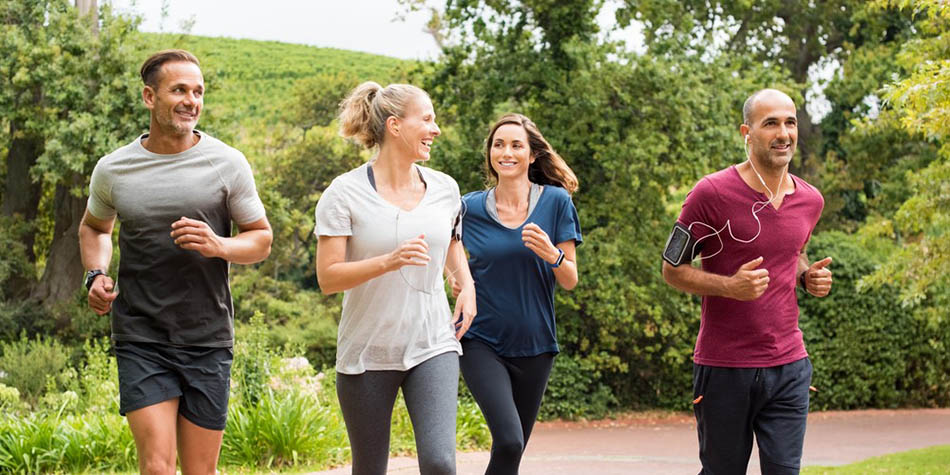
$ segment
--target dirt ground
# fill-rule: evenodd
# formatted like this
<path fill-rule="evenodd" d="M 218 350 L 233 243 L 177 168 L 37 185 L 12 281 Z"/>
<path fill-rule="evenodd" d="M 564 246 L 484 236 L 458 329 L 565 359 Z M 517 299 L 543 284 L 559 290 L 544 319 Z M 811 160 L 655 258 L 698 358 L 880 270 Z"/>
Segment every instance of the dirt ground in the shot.
<path fill-rule="evenodd" d="M 616 419 L 585 422 L 550 422 L 537 424 L 527 447 L 520 471 L 521 475 L 595 474 L 599 475 L 662 474 L 697 474 L 700 468 L 695 422 L 691 414 L 655 414 L 649 413 Z M 950 444 L 950 409 L 924 409 L 920 410 L 875 410 L 818 412 L 810 414 L 806 433 L 803 465 L 843 465 L 879 455 L 938 445 Z M 489 456 L 488 451 L 457 454 L 458 475 L 483 475 Z M 390 458 L 388 473 L 401 474 L 419 473 L 414 457 Z M 749 474 L 759 473 L 757 452 L 753 451 L 749 466 Z M 339 475 L 351 473 L 348 466 L 316 474 Z"/>

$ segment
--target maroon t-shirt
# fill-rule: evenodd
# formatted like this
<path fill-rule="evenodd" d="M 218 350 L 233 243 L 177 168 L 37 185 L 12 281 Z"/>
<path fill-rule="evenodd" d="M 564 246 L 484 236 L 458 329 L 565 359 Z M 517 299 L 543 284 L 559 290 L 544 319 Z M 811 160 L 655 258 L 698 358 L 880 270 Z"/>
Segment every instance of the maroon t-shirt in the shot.
<path fill-rule="evenodd" d="M 825 201 L 818 190 L 801 179 L 789 174 L 795 185 L 795 193 L 787 194 L 778 210 L 772 205 L 765 205 L 757 214 L 762 230 L 751 244 L 735 241 L 727 228 L 721 231 L 722 246 L 715 235 L 702 240 L 702 257 L 716 255 L 702 260 L 703 271 L 731 277 L 742 264 L 762 256 L 764 261 L 757 267 L 769 270 L 770 282 L 765 292 L 753 301 L 742 301 L 716 296 L 703 296 L 701 322 L 693 360 L 702 365 L 726 367 L 767 367 L 787 364 L 807 356 L 798 322 L 799 312 L 796 293 L 796 282 L 799 256 L 819 218 Z M 689 228 L 696 239 L 713 232 L 704 223 L 719 231 L 729 221 L 733 236 L 748 242 L 760 229 L 752 212 L 753 202 L 769 200 L 767 196 L 754 190 L 742 180 L 735 165 L 702 178 L 687 196 L 678 221 Z"/>

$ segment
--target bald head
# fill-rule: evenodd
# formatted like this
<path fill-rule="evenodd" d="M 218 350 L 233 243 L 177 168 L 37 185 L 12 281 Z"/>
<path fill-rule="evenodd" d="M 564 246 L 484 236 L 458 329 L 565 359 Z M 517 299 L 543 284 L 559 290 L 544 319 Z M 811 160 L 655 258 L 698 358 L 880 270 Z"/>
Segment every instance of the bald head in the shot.
<path fill-rule="evenodd" d="M 752 125 L 759 115 L 758 107 L 759 103 L 766 99 L 769 99 L 780 102 L 787 102 L 794 110 L 795 106 L 794 101 L 785 93 L 776 89 L 765 88 L 755 92 L 746 99 L 743 108 L 743 124 Z"/>

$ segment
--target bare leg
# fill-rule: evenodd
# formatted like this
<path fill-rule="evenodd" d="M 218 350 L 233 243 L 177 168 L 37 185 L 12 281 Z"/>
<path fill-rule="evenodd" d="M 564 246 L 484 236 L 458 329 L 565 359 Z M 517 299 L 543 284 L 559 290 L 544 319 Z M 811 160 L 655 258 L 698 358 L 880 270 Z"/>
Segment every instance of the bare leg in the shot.
<path fill-rule="evenodd" d="M 179 398 L 174 398 L 127 413 L 127 419 L 136 444 L 140 471 L 144 475 L 174 475 L 176 471 L 176 423 L 178 416 L 178 410 Z"/>
<path fill-rule="evenodd" d="M 182 471 L 182 475 L 188 475 L 215 474 L 223 436 L 223 431 L 206 429 L 195 424 L 179 414 L 178 419 L 178 448 Z"/>

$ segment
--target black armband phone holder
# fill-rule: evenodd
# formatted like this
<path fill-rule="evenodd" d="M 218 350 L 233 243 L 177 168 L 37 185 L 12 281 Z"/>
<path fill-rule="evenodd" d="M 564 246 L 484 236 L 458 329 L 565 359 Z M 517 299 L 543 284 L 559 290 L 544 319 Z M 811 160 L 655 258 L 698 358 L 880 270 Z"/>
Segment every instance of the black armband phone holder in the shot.
<path fill-rule="evenodd" d="M 684 263 L 691 262 L 702 247 L 696 245 L 697 241 L 692 235 L 688 227 L 676 221 L 674 225 L 663 252 L 662 258 L 673 266 L 678 266 Z"/>

